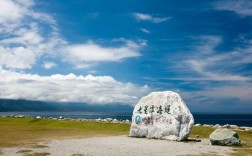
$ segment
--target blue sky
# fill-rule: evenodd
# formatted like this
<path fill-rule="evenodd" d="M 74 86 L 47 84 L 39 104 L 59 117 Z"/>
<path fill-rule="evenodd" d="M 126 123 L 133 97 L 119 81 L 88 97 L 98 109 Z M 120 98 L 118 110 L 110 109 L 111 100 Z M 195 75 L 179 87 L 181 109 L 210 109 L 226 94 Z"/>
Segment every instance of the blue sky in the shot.
<path fill-rule="evenodd" d="M 114 0 L 107 1 L 95 0 L 77 0 L 73 1 L 65 0 L 40 1 L 24 0 L 1 0 L 0 6 L 5 6 L 0 11 L 0 98 L 13 99 L 22 99 L 48 101 L 80 102 L 94 104 L 108 104 L 113 103 L 134 105 L 141 97 L 153 91 L 173 90 L 179 93 L 192 111 L 203 112 L 227 112 L 252 113 L 252 6 L 252 2 L 248 0 L 220 0 L 216 1 L 188 0 L 165 1 L 161 0 L 149 0 L 145 1 L 135 0 L 122 1 Z"/>

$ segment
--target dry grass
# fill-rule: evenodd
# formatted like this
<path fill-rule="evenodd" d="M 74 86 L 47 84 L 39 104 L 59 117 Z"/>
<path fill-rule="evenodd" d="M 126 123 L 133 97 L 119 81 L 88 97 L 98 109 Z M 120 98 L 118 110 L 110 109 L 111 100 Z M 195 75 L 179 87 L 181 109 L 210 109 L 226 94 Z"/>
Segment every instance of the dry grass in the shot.
<path fill-rule="evenodd" d="M 47 156 L 51 154 L 49 153 L 33 153 L 24 155 L 25 156 Z"/>
<path fill-rule="evenodd" d="M 236 131 L 239 135 L 240 138 L 242 142 L 242 146 L 238 147 L 240 146 L 234 147 L 234 149 L 235 153 L 230 154 L 233 156 L 252 156 L 252 132 L 240 131 Z"/>
<path fill-rule="evenodd" d="M 48 148 L 50 146 L 42 145 L 35 144 L 28 147 L 32 148 Z"/>
<path fill-rule="evenodd" d="M 31 150 L 21 150 L 16 152 L 17 153 L 27 154 L 33 151 Z"/>
<path fill-rule="evenodd" d="M 83 154 L 75 153 L 77 154 L 73 154 L 70 156 L 86 156 Z"/>
<path fill-rule="evenodd" d="M 191 133 L 189 137 L 196 138 L 194 137 L 199 136 L 199 138 L 209 138 L 209 135 L 216 129 L 212 127 L 195 126 L 194 126 Z"/>
<path fill-rule="evenodd" d="M 97 136 L 122 135 L 128 134 L 130 126 L 129 124 L 100 123 L 95 122 L 81 121 L 63 121 L 42 119 L 24 118 L 6 118 L 0 117 L 0 147 L 11 147 L 21 145 L 33 144 L 37 142 L 44 141 L 48 141 L 53 139 L 72 138 L 81 138 Z"/>

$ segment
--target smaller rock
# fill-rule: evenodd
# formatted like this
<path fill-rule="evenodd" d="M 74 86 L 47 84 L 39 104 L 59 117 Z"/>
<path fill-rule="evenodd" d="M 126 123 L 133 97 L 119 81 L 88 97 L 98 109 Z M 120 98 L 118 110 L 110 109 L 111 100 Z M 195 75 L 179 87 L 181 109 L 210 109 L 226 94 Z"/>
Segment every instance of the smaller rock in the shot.
<path fill-rule="evenodd" d="M 36 119 L 41 119 L 41 117 L 40 116 L 36 116 Z"/>
<path fill-rule="evenodd" d="M 59 117 L 57 118 L 61 120 L 65 118 L 61 116 L 59 116 Z"/>
<path fill-rule="evenodd" d="M 210 127 L 212 125 L 204 124 L 203 123 L 203 127 Z"/>
<path fill-rule="evenodd" d="M 97 122 L 101 122 L 103 120 L 100 118 L 94 120 Z"/>
<path fill-rule="evenodd" d="M 195 124 L 195 126 L 201 126 L 201 124 L 197 123 L 199 124 Z"/>
<path fill-rule="evenodd" d="M 238 127 L 237 125 L 230 125 L 230 128 L 235 129 L 239 128 Z"/>
<path fill-rule="evenodd" d="M 23 115 L 17 115 L 14 117 L 19 118 L 25 118 L 25 116 Z"/>
<path fill-rule="evenodd" d="M 107 121 L 110 122 L 114 119 L 111 118 L 106 118 Z"/>
<path fill-rule="evenodd" d="M 228 146 L 237 145 L 235 146 L 241 145 L 241 142 L 238 135 L 235 131 L 230 130 L 226 128 L 222 129 L 221 127 L 220 129 L 216 129 L 213 133 L 211 133 L 209 137 L 210 137 L 211 144 L 214 145 Z"/>
<path fill-rule="evenodd" d="M 225 124 L 224 126 L 223 124 L 223 128 L 231 128 L 229 124 Z"/>
<path fill-rule="evenodd" d="M 113 119 L 112 122 L 114 123 L 118 123 L 118 120 L 117 119 Z"/>

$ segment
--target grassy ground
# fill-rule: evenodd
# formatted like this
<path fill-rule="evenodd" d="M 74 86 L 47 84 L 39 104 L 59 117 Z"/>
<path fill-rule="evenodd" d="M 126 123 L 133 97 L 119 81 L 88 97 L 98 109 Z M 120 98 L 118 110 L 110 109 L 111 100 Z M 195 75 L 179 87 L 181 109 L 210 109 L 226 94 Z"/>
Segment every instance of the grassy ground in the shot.
<path fill-rule="evenodd" d="M 124 135 L 128 134 L 130 126 L 129 124 L 122 124 L 104 123 L 77 121 L 63 121 L 44 119 L 20 118 L 6 118 L 0 117 L 0 147 L 9 147 L 13 146 L 30 144 L 35 143 L 39 141 L 45 141 L 53 139 L 70 138 L 80 138 L 97 136 L 120 135 Z"/>
<path fill-rule="evenodd" d="M 39 145 L 33 144 L 42 141 L 47 141 L 53 139 L 76 138 L 81 138 L 99 136 L 124 135 L 128 135 L 130 127 L 130 124 L 108 123 L 101 122 L 79 121 L 63 121 L 44 119 L 22 118 L 10 118 L 0 117 L 0 147 L 11 147 L 21 145 L 25 145 L 36 146 L 36 148 L 47 148 L 45 147 L 39 147 Z M 234 147 L 234 150 L 238 152 L 231 155 L 238 156 L 252 155 L 252 132 L 237 131 L 242 141 L 242 146 Z M 209 127 L 195 126 L 192 131 L 190 137 L 209 138 L 209 136 L 216 128 Z M 37 155 L 41 155 L 38 152 Z M 203 155 L 208 155 L 207 153 Z"/>

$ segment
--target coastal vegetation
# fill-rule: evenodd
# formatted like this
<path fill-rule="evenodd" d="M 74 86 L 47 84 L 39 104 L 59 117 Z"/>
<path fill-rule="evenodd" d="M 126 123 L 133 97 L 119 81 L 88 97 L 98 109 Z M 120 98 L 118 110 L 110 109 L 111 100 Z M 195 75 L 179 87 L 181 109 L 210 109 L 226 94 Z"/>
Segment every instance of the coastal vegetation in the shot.
<path fill-rule="evenodd" d="M 124 135 L 128 135 L 130 128 L 130 123 L 115 123 L 105 122 L 83 121 L 78 121 L 58 120 L 46 119 L 22 118 L 0 117 L 0 148 L 7 147 L 20 146 L 18 145 L 28 146 L 36 148 L 47 148 L 36 143 L 43 141 L 48 141 L 54 139 L 79 138 L 91 137 L 108 136 Z M 232 149 L 237 152 L 231 154 L 236 156 L 245 155 L 252 155 L 252 132 L 236 129 L 242 141 L 242 146 L 234 147 Z M 211 133 L 216 129 L 212 127 L 194 126 L 192 131 L 190 137 L 195 138 L 208 138 Z"/>

